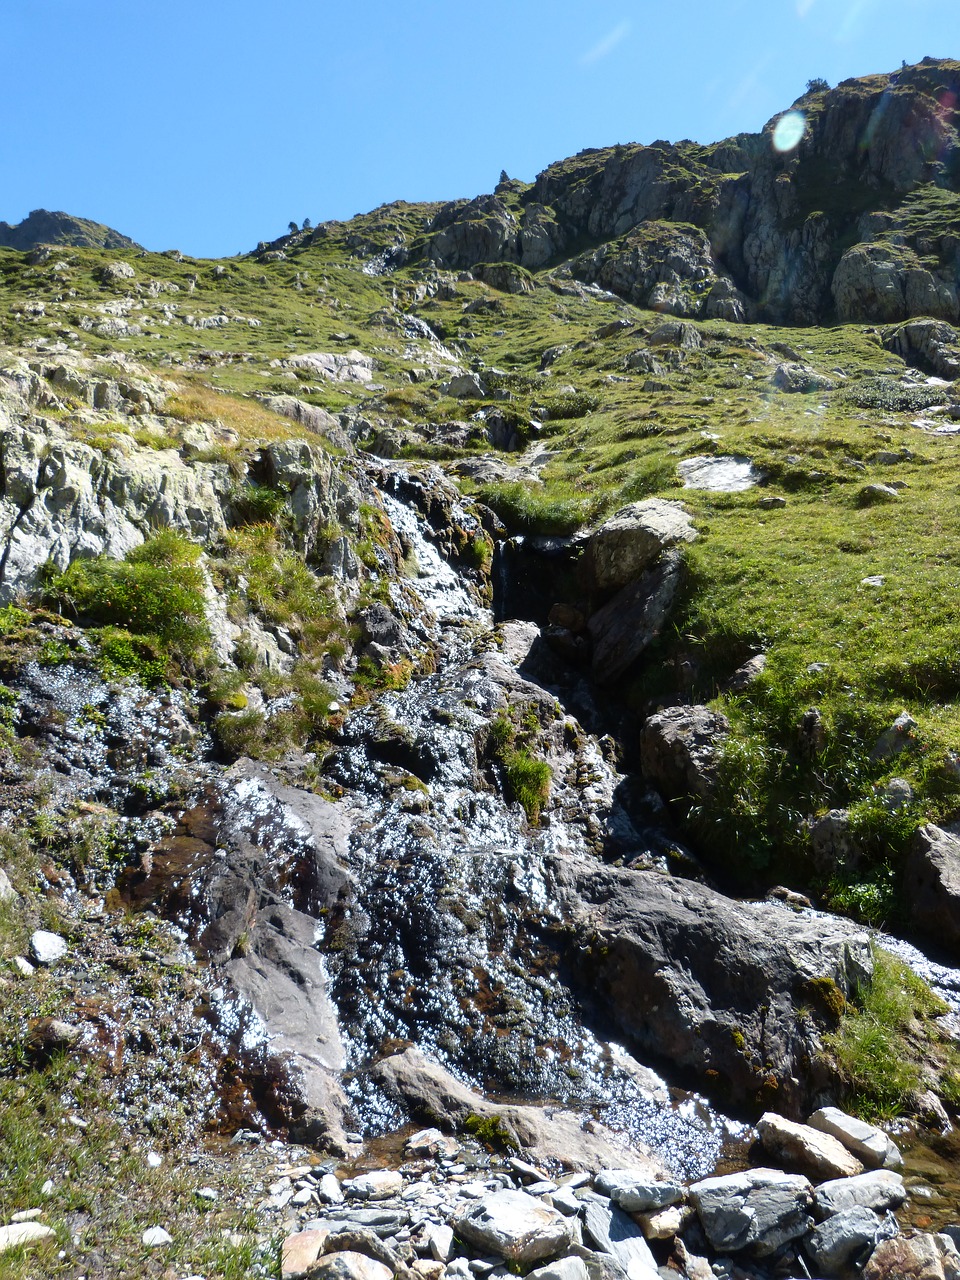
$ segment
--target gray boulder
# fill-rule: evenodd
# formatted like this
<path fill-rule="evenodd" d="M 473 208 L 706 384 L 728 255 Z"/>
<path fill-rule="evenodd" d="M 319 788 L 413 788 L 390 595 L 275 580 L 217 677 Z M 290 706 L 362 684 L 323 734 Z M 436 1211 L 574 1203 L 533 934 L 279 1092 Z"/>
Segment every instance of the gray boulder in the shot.
<path fill-rule="evenodd" d="M 909 906 L 911 924 L 919 933 L 952 952 L 960 951 L 960 838 L 929 823 L 918 831 L 911 848 L 904 874 L 904 897 Z"/>
<path fill-rule="evenodd" d="M 812 1190 L 806 1178 L 770 1169 L 758 1168 L 735 1174 L 705 1179 L 692 1185 L 689 1194 L 710 1245 L 718 1251 L 735 1252 L 747 1250 L 759 1258 L 774 1253 L 784 1244 L 804 1237 L 814 1224 L 809 1212 L 813 1199 Z"/>
<path fill-rule="evenodd" d="M 571 1241 L 571 1225 L 567 1218 L 526 1193 L 517 1191 L 502 1191 L 487 1195 L 469 1207 L 455 1220 L 454 1229 L 462 1239 L 510 1262 L 524 1265 L 560 1254 Z"/>
<path fill-rule="evenodd" d="M 819 1273 L 828 1276 L 840 1275 L 855 1259 L 857 1254 L 875 1243 L 882 1220 L 870 1210 L 862 1207 L 854 1207 L 832 1216 L 815 1228 L 804 1241 L 804 1246 Z"/>
<path fill-rule="evenodd" d="M 695 798 L 705 798 L 710 794 L 715 783 L 718 749 L 729 732 L 729 723 L 723 715 L 698 705 L 672 707 L 656 713 L 645 721 L 639 736 L 640 761 L 643 774 L 667 800 L 687 805 Z"/>
<path fill-rule="evenodd" d="M 844 922 L 802 917 L 770 903 L 738 903 L 700 884 L 651 872 L 601 866 L 576 858 L 551 858 L 547 864 L 551 887 L 574 949 L 573 962 L 593 1000 L 600 1000 L 628 1043 L 697 1072 L 714 1071 L 732 1099 L 755 1101 L 757 1095 L 775 1097 L 779 1108 L 795 1115 L 828 1079 L 819 1057 L 819 1032 L 830 1024 L 817 996 L 823 986 L 849 995 L 873 971 L 869 936 Z M 798 1017 L 800 1008 L 819 1010 L 810 1020 Z"/>
<path fill-rule="evenodd" d="M 624 1270 L 652 1276 L 656 1275 L 656 1263 L 641 1230 L 625 1212 L 599 1196 L 586 1200 L 583 1212 L 583 1225 L 586 1236 L 601 1253 L 610 1254 Z"/>
<path fill-rule="evenodd" d="M 869 1168 L 893 1169 L 902 1165 L 903 1161 L 901 1153 L 889 1135 L 879 1128 L 847 1114 L 835 1107 L 822 1107 L 808 1118 L 808 1125 L 836 1138 Z"/>
<path fill-rule="evenodd" d="M 628 1213 L 647 1212 L 679 1203 L 684 1197 L 684 1188 L 674 1181 L 653 1180 L 640 1174 L 637 1170 L 605 1169 L 599 1172 L 593 1181 L 596 1190 L 607 1196 Z"/>
<path fill-rule="evenodd" d="M 677 551 L 668 551 L 648 570 L 635 581 L 622 588 L 609 602 L 588 619 L 587 629 L 593 642 L 592 667 L 594 679 L 601 685 L 612 685 L 628 670 L 644 651 L 660 634 L 670 614 L 682 577 L 682 561 Z"/>
<path fill-rule="evenodd" d="M 697 535 L 681 503 L 657 499 L 650 499 L 621 509 L 586 537 L 581 563 L 581 572 L 587 589 L 596 592 L 606 592 L 619 589 L 632 582 L 653 565 L 662 552 L 669 548 L 694 541 Z"/>
<path fill-rule="evenodd" d="M 821 1183 L 815 1190 L 815 1212 L 820 1219 L 855 1208 L 867 1208 L 878 1214 L 901 1206 L 908 1197 L 902 1176 L 890 1170 L 874 1170 L 848 1178 L 842 1178 Z"/>

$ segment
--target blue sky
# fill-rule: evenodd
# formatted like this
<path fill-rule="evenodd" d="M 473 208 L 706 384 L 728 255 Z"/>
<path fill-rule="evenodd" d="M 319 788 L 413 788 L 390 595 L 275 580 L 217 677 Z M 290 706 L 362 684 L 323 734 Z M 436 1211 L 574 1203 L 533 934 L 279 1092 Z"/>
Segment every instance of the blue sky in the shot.
<path fill-rule="evenodd" d="M 502 168 L 523 179 L 583 147 L 655 139 L 712 141 L 739 131 L 753 131 L 799 96 L 812 76 L 830 81 L 899 67 L 925 56 L 960 57 L 960 3 L 949 0 L 695 0 L 669 4 L 659 0 L 472 0 L 272 0 L 4 0 L 0 52 L 0 219 L 15 223 L 36 207 L 59 209 L 107 223 L 153 249 L 177 248 L 199 257 L 234 254 L 285 231 L 288 222 L 348 217 L 394 199 L 447 199 L 492 190 Z"/>

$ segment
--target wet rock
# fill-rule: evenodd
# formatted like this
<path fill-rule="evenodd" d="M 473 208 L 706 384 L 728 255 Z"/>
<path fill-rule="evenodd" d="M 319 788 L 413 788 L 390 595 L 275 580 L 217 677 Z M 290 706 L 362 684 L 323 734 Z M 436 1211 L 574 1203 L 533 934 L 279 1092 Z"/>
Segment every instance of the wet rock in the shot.
<path fill-rule="evenodd" d="M 568 1220 L 529 1195 L 518 1191 L 502 1191 L 484 1197 L 458 1217 L 454 1225 L 456 1233 L 467 1241 L 511 1262 L 525 1264 L 560 1254 L 571 1240 L 571 1228 Z"/>
<path fill-rule="evenodd" d="M 628 1213 L 656 1210 L 679 1203 L 684 1194 L 683 1187 L 676 1182 L 652 1180 L 639 1174 L 636 1170 L 604 1169 L 599 1171 L 594 1180 L 596 1190 L 607 1196 Z"/>
<path fill-rule="evenodd" d="M 46 966 L 51 966 L 66 956 L 69 949 L 68 944 L 64 938 L 52 932 L 44 930 L 37 930 L 30 936 L 30 954 L 37 965 Z"/>
<path fill-rule="evenodd" d="M 785 1111 L 797 1113 L 825 1077 L 817 1063 L 818 1032 L 797 1016 L 801 1007 L 809 1009 L 824 977 L 848 994 L 873 971 L 868 935 L 841 921 L 811 920 L 770 903 L 737 903 L 700 884 L 651 872 L 601 867 L 573 858 L 550 860 L 550 874 L 562 908 L 561 917 L 578 951 L 582 980 L 632 1045 L 699 1072 L 715 1069 L 732 1097 L 753 1100 L 762 1089 Z"/>
<path fill-rule="evenodd" d="M 437 1128 L 428 1128 L 417 1132 L 408 1139 L 405 1145 L 405 1149 L 408 1155 L 415 1157 L 454 1158 L 459 1152 L 461 1148 L 459 1142 L 449 1135 L 444 1134 Z"/>
<path fill-rule="evenodd" d="M 899 1237 L 882 1241 L 873 1252 L 862 1273 L 864 1280 L 956 1280 L 960 1275 L 960 1256 L 947 1238 L 922 1232 L 911 1237 Z"/>
<path fill-rule="evenodd" d="M 928 824 L 918 831 L 911 847 L 904 873 L 904 897 L 909 906 L 910 923 L 919 933 L 951 951 L 960 951 L 960 838 L 932 824 Z"/>
<path fill-rule="evenodd" d="M 813 1230 L 804 1242 L 804 1246 L 819 1273 L 829 1276 L 839 1275 L 856 1259 L 857 1255 L 874 1245 L 882 1220 L 867 1208 L 858 1207 L 845 1210 L 829 1218 Z"/>
<path fill-rule="evenodd" d="M 718 747 L 729 731 L 729 723 L 725 717 L 702 706 L 676 706 L 657 713 L 647 719 L 642 727 L 639 740 L 641 769 L 644 775 L 668 801 L 688 803 L 692 797 L 704 798 L 710 794 L 714 783 Z"/>
<path fill-rule="evenodd" d="M 493 1104 L 457 1080 L 453 1074 L 414 1047 L 380 1061 L 371 1068 L 371 1077 L 395 1099 L 416 1114 L 429 1115 L 451 1128 L 462 1127 L 471 1115 L 491 1124 L 507 1145 L 526 1152 L 533 1160 L 579 1169 L 593 1169 L 628 1164 L 648 1172 L 651 1179 L 666 1172 L 651 1154 L 627 1147 L 602 1125 L 594 1124 L 587 1130 L 573 1113 L 555 1108 Z"/>
<path fill-rule="evenodd" d="M 802 1237 L 814 1226 L 809 1212 L 813 1199 L 812 1190 L 806 1178 L 763 1168 L 699 1181 L 690 1187 L 689 1194 L 710 1245 L 720 1252 L 747 1250 L 759 1257 L 772 1254 L 784 1244 Z"/>
<path fill-rule="evenodd" d="M 823 1107 L 812 1114 L 807 1122 L 810 1126 L 836 1138 L 869 1168 L 895 1169 L 903 1164 L 902 1155 L 891 1137 L 882 1130 L 846 1113 L 835 1107 Z"/>
<path fill-rule="evenodd" d="M 821 1183 L 815 1190 L 815 1212 L 821 1218 L 855 1208 L 867 1208 L 879 1214 L 902 1205 L 908 1197 L 902 1176 L 890 1170 L 874 1170 L 848 1178 L 842 1178 Z"/>
<path fill-rule="evenodd" d="M 814 1181 L 852 1176 L 862 1172 L 864 1166 L 839 1140 L 828 1132 L 790 1121 L 774 1113 L 767 1112 L 758 1121 L 757 1128 L 761 1143 L 768 1156 L 790 1168 L 795 1168 L 805 1173 Z"/>
<path fill-rule="evenodd" d="M 628 670 L 644 651 L 660 634 L 669 616 L 681 581 L 682 561 L 678 553 L 669 551 L 662 555 L 655 566 L 640 575 L 637 581 L 626 585 L 605 605 L 590 617 L 587 628 L 593 642 L 592 669 L 594 679 L 601 685 L 612 685 Z"/>
<path fill-rule="evenodd" d="M 655 1275 L 656 1263 L 641 1230 L 625 1212 L 600 1197 L 594 1197 L 586 1201 L 583 1213 L 583 1224 L 586 1235 L 601 1252 L 611 1255 L 624 1270 L 641 1277 Z"/>
<path fill-rule="evenodd" d="M 648 569 L 666 549 L 694 541 L 697 535 L 681 503 L 657 499 L 651 499 L 623 508 L 586 537 L 580 568 L 584 583 L 590 591 L 605 592 L 618 589 L 632 582 Z"/>

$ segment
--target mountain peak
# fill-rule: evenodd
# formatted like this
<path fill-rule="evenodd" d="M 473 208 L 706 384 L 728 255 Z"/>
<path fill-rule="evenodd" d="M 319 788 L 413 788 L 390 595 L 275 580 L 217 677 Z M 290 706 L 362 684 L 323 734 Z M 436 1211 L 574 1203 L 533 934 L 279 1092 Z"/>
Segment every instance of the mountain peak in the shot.
<path fill-rule="evenodd" d="M 16 225 L 0 220 L 0 246 L 25 251 L 32 249 L 41 244 L 58 244 L 76 247 L 91 247 L 113 249 L 140 248 L 134 240 L 103 224 L 58 211 L 36 209 Z"/>

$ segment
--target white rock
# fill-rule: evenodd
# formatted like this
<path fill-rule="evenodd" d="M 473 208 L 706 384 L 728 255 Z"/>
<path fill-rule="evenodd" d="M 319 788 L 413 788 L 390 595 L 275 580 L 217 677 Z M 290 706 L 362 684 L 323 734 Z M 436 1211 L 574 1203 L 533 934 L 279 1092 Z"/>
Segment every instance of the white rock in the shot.
<path fill-rule="evenodd" d="M 334 1174 L 328 1173 L 321 1177 L 318 1188 L 319 1199 L 325 1203 L 334 1204 L 342 1203 L 344 1197 L 340 1183 Z"/>
<path fill-rule="evenodd" d="M 313 1266 L 310 1271 L 311 1280 L 393 1280 L 393 1271 L 382 1263 L 366 1256 L 352 1251 L 343 1251 L 330 1254 L 320 1258 Z"/>
<path fill-rule="evenodd" d="M 580 1257 L 570 1256 L 555 1261 L 528 1273 L 528 1280 L 588 1280 L 589 1274 L 585 1262 Z"/>
<path fill-rule="evenodd" d="M 165 1229 L 159 1226 L 155 1226 L 144 1231 L 141 1238 L 144 1246 L 151 1248 L 165 1246 L 173 1243 L 173 1238 Z"/>
<path fill-rule="evenodd" d="M 358 1198 L 373 1200 L 386 1199 L 400 1194 L 403 1189 L 403 1179 L 401 1174 L 394 1170 L 378 1170 L 361 1175 L 356 1178 L 344 1181 L 341 1185 L 344 1192 Z"/>
<path fill-rule="evenodd" d="M 830 1134 L 808 1125 L 799 1124 L 772 1112 L 762 1115 L 757 1125 L 761 1143 L 768 1155 L 789 1167 L 802 1169 L 817 1181 L 834 1178 L 855 1176 L 863 1171 L 863 1165 L 843 1144 Z"/>
<path fill-rule="evenodd" d="M 29 962 L 25 957 L 19 956 L 14 957 L 14 964 L 19 973 L 24 977 L 32 977 L 36 972 L 36 967 Z"/>
<path fill-rule="evenodd" d="M 10 901 L 16 898 L 16 893 L 6 872 L 0 867 L 0 902 Z"/>
<path fill-rule="evenodd" d="M 68 945 L 65 939 L 54 933 L 44 930 L 37 930 L 30 937 L 30 952 L 38 965 L 52 965 L 65 956 L 68 951 Z"/>
<path fill-rule="evenodd" d="M 893 1140 L 882 1130 L 847 1114 L 834 1107 L 824 1107 L 809 1117 L 808 1124 L 812 1127 L 833 1136 L 870 1168 L 896 1168 L 902 1165 L 902 1156 Z"/>
<path fill-rule="evenodd" d="M 561 1252 L 571 1240 L 571 1229 L 567 1219 L 531 1196 L 519 1191 L 501 1191 L 485 1196 L 459 1216 L 454 1224 L 455 1231 L 463 1239 L 509 1261 L 524 1264 L 553 1256 Z"/>
<path fill-rule="evenodd" d="M 15 1223 L 0 1227 L 0 1253 L 17 1247 L 26 1246 L 44 1240 L 54 1238 L 56 1233 L 52 1228 L 36 1222 L 29 1222 Z"/>
<path fill-rule="evenodd" d="M 450 1260 L 453 1252 L 454 1242 L 454 1231 L 449 1225 L 441 1224 L 428 1227 L 427 1240 L 428 1251 L 433 1259 L 444 1263 Z"/>
<path fill-rule="evenodd" d="M 897 1208 L 904 1203 L 908 1194 L 901 1175 L 891 1170 L 874 1170 L 849 1178 L 842 1178 L 825 1182 L 816 1187 L 814 1194 L 816 1210 L 819 1216 L 824 1217 L 840 1213 L 857 1207 L 866 1208 L 878 1213 Z"/>

